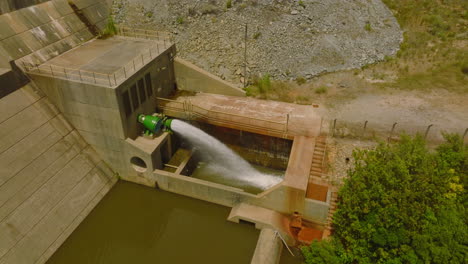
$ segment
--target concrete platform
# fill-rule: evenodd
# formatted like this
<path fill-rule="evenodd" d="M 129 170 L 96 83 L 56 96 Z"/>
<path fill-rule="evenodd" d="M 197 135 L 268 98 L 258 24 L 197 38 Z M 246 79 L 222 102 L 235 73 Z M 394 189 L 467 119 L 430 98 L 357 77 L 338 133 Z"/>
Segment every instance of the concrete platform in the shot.
<path fill-rule="evenodd" d="M 293 236 L 290 232 L 289 227 L 290 220 L 288 216 L 282 214 L 272 210 L 257 206 L 244 203 L 241 203 L 232 208 L 227 220 L 238 223 L 241 220 L 250 222 L 255 223 L 257 229 L 269 228 L 279 232 L 283 238 L 289 244 L 293 245 L 295 241 L 294 240 Z"/>
<path fill-rule="evenodd" d="M 30 86 L 26 86 L 0 99 L 0 263 L 44 263 L 65 240 L 116 182 L 116 178 L 113 173 L 73 128 L 68 124 L 57 110 L 41 93 Z"/>
<path fill-rule="evenodd" d="M 35 68 L 28 68 L 28 73 L 33 74 L 39 74 L 81 82 L 90 83 L 112 87 L 115 87 L 158 56 L 165 51 L 172 45 L 169 41 L 162 40 L 149 40 L 141 38 L 136 38 L 117 36 L 105 39 L 94 39 L 86 43 L 60 55 Z"/>

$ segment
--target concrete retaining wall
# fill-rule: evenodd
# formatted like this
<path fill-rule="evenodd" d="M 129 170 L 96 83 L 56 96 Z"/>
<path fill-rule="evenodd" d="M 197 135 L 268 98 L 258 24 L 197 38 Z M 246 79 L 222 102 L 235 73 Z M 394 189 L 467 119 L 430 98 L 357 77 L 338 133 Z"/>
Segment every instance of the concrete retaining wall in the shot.
<path fill-rule="evenodd" d="M 267 228 L 261 230 L 257 243 L 256 249 L 252 258 L 251 264 L 279 264 L 281 257 L 281 253 L 283 249 L 283 245 L 281 240 L 274 230 Z"/>
<path fill-rule="evenodd" d="M 2 61 L 0 67 L 6 67 L 5 62 L 22 58 L 25 61 L 35 64 L 41 64 L 52 58 L 69 50 L 94 37 L 83 22 L 76 16 L 66 0 L 53 0 L 1 15 L 0 16 L 0 61 Z M 75 3 L 89 19 L 91 23 L 96 24 L 100 29 L 104 28 L 109 14 L 109 7 L 107 1 L 103 0 L 96 1 L 82 0 L 74 0 Z"/>
<path fill-rule="evenodd" d="M 176 82 L 179 90 L 184 90 L 189 91 L 210 93 L 227 95 L 238 96 L 245 96 L 245 92 L 241 89 L 233 85 L 202 69 L 191 63 L 180 58 L 175 58 L 175 64 Z"/>
<path fill-rule="evenodd" d="M 325 223 L 328 215 L 329 207 L 330 206 L 328 203 L 316 200 L 305 198 L 305 205 L 303 216 L 304 219 L 317 223 Z"/>

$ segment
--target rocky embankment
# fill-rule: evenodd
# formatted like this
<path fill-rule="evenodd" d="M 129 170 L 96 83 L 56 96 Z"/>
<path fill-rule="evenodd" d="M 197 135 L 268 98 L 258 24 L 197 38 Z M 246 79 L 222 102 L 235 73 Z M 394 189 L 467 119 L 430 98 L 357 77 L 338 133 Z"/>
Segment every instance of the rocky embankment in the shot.
<path fill-rule="evenodd" d="M 248 1 L 204 0 L 115 0 L 113 7 L 116 22 L 131 27 L 170 31 L 174 34 L 180 56 L 217 75 L 224 79 L 240 84 L 243 78 L 245 26 L 247 24 L 247 54 L 248 78 L 257 75 L 268 74 L 276 79 L 294 79 L 300 77 L 309 79 L 321 73 L 360 67 L 383 59 L 396 53 L 402 38 L 402 33 L 396 20 L 389 9 L 379 0 L 357 0 L 353 1 L 333 0 L 315 0 L 293 1 L 269 0 Z"/>

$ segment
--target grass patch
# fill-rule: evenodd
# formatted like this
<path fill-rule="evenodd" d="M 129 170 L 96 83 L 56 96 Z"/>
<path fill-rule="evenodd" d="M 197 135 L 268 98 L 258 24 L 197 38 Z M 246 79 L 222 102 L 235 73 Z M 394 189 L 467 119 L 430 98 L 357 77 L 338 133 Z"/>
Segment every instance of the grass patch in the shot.
<path fill-rule="evenodd" d="M 248 96 L 256 97 L 257 98 L 274 100 L 286 102 L 294 102 L 296 98 L 292 97 L 290 94 L 291 88 L 286 82 L 280 81 L 274 81 L 270 80 L 270 75 L 266 74 L 261 77 L 258 77 L 252 80 L 252 84 L 245 88 L 246 94 Z"/>
<path fill-rule="evenodd" d="M 403 89 L 444 89 L 456 92 L 467 92 L 468 73 L 468 50 L 466 46 L 468 27 L 468 1 L 455 0 L 451 1 L 443 1 L 423 0 L 419 1 L 401 0 L 382 0 L 393 12 L 404 32 L 404 39 L 395 58 L 386 57 L 384 62 L 370 66 L 373 70 L 389 69 L 395 73 L 396 79 L 393 83 L 383 85 Z"/>
<path fill-rule="evenodd" d="M 177 17 L 176 22 L 178 25 L 179 23 L 179 25 L 184 23 L 185 22 L 184 17 L 180 16 L 178 17 Z"/>
<path fill-rule="evenodd" d="M 306 79 L 305 78 L 300 76 L 301 77 L 297 77 L 296 80 L 295 80 L 298 85 L 302 85 L 306 83 Z"/>
<path fill-rule="evenodd" d="M 302 8 L 306 8 L 306 7 L 305 3 L 301 0 L 298 2 L 298 5 L 302 7 Z"/>
<path fill-rule="evenodd" d="M 328 92 L 328 88 L 326 86 L 322 86 L 317 88 L 313 91 L 317 94 L 326 94 Z"/>
<path fill-rule="evenodd" d="M 261 36 L 261 32 L 257 32 L 253 35 L 253 39 L 255 39 L 255 40 L 259 38 Z"/>
<path fill-rule="evenodd" d="M 117 28 L 114 21 L 112 16 L 110 15 L 108 18 L 107 23 L 105 28 L 99 37 L 99 38 L 104 39 L 102 38 L 107 38 L 115 35 L 116 33 L 117 35 Z"/>
<path fill-rule="evenodd" d="M 367 22 L 364 27 L 365 30 L 369 32 L 372 31 L 372 28 L 370 23 L 368 22 Z"/>
<path fill-rule="evenodd" d="M 226 2 L 226 8 L 228 9 L 232 7 L 232 2 L 233 1 L 229 0 Z"/>
<path fill-rule="evenodd" d="M 310 101 L 310 96 L 304 95 L 297 95 L 295 99 L 296 103 L 301 104 L 308 104 L 312 103 Z"/>

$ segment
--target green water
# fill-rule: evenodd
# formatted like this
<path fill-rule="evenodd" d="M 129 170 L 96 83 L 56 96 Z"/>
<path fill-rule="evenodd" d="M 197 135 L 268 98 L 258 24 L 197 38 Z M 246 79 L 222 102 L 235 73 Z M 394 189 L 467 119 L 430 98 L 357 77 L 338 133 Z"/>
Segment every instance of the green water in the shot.
<path fill-rule="evenodd" d="M 225 207 L 130 183 L 119 181 L 49 260 L 47 264 L 85 264 L 102 263 L 111 264 L 130 263 L 143 264 L 147 263 L 170 264 L 188 263 L 215 264 L 235 264 L 250 263 L 257 242 L 259 231 L 250 225 L 230 223 L 226 219 L 231 209 Z"/>

